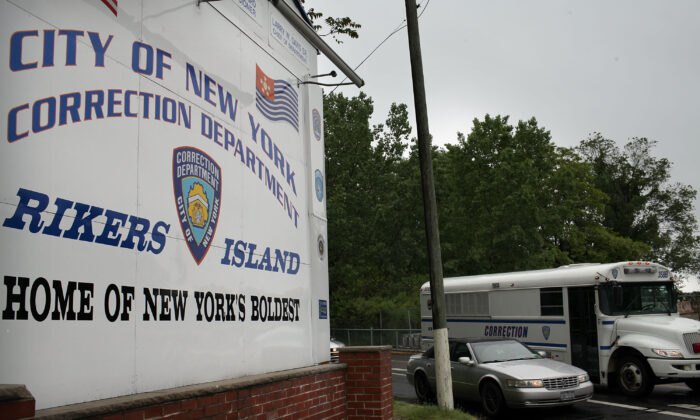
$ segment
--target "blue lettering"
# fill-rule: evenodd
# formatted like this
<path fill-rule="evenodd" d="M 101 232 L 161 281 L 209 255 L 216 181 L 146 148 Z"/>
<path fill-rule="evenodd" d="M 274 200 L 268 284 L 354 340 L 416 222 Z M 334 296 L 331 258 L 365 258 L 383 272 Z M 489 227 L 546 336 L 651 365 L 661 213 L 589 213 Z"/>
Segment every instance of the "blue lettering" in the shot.
<path fill-rule="evenodd" d="M 243 265 L 245 258 L 245 251 L 247 244 L 240 240 L 235 243 L 234 249 L 234 257 L 232 260 L 232 265 L 239 267 Z"/>
<path fill-rule="evenodd" d="M 59 30 L 59 36 L 66 36 L 66 59 L 65 66 L 72 66 L 76 65 L 76 53 L 77 37 L 85 35 L 83 31 L 69 30 Z"/>
<path fill-rule="evenodd" d="M 150 45 L 135 41 L 132 46 L 132 70 L 137 73 L 149 75 L 153 74 L 153 49 Z M 140 63 L 141 59 L 140 58 L 142 48 L 146 53 L 146 62 L 145 67 L 141 67 Z"/>
<path fill-rule="evenodd" d="M 33 30 L 31 31 L 21 31 L 13 33 L 10 40 L 10 69 L 13 71 L 18 71 L 35 68 L 38 66 L 37 62 L 25 63 L 22 62 L 22 50 L 23 38 L 31 36 L 38 36 L 38 30 Z"/>
<path fill-rule="evenodd" d="M 245 264 L 245 267 L 248 268 L 256 269 L 258 266 L 258 261 L 253 262 L 253 258 L 254 252 L 257 247 L 257 245 L 249 242 L 248 247 L 248 259 Z"/>
<path fill-rule="evenodd" d="M 22 110 L 30 108 L 28 104 L 24 104 L 11 109 L 8 115 L 8 142 L 11 143 L 28 136 L 28 130 L 21 133 L 17 133 L 17 114 Z"/>
<path fill-rule="evenodd" d="M 88 32 L 89 37 L 93 47 L 95 54 L 95 67 L 104 67 L 104 59 L 106 51 L 112 40 L 114 36 L 110 35 L 105 44 L 102 44 L 99 34 L 94 32 Z"/>
<path fill-rule="evenodd" d="M 50 67 L 54 65 L 54 56 L 55 34 L 55 30 L 44 30 L 44 39 L 43 60 L 42 67 Z"/>
<path fill-rule="evenodd" d="M 32 111 L 32 129 L 34 133 L 37 133 L 51 128 L 55 125 L 56 109 L 56 101 L 54 97 L 49 97 L 37 101 L 33 104 Z M 41 107 L 44 103 L 48 105 L 48 112 L 46 124 L 42 126 L 41 119 Z"/>
<path fill-rule="evenodd" d="M 189 91 L 190 89 L 190 81 L 192 81 L 192 87 L 195 95 L 201 97 L 202 73 L 200 69 L 199 73 L 199 83 L 195 77 L 195 72 L 194 68 L 190 63 L 186 63 L 186 90 Z"/>
<path fill-rule="evenodd" d="M 68 114 L 69 113 L 73 123 L 81 121 L 79 114 L 79 108 L 81 104 L 81 95 L 78 93 L 69 93 L 60 95 L 59 100 L 60 104 L 59 119 L 59 125 L 63 125 L 67 124 Z M 71 105 L 67 100 L 71 99 Z"/>
<path fill-rule="evenodd" d="M 123 114 L 114 110 L 115 106 L 121 105 L 122 102 L 114 98 L 116 94 L 121 94 L 121 90 L 115 89 L 109 89 L 108 94 L 107 117 L 119 117 Z"/>
<path fill-rule="evenodd" d="M 3 222 L 3 226 L 6 227 L 22 230 L 26 224 L 23 220 L 24 215 L 30 215 L 30 222 L 29 231 L 36 234 L 44 224 L 41 218 L 41 213 L 45 210 L 48 205 L 49 199 L 47 195 L 22 188 L 20 188 L 16 194 L 21 198 L 13 216 L 7 219 Z M 30 205 L 30 202 L 36 202 L 36 205 Z"/>

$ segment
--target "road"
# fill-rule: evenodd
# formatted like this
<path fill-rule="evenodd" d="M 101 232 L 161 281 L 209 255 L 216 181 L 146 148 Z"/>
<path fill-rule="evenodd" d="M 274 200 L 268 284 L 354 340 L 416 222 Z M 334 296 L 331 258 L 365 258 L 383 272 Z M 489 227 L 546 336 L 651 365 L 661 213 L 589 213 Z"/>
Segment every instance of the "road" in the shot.
<path fill-rule="evenodd" d="M 633 399 L 602 387 L 596 386 L 593 398 L 589 401 L 575 404 L 569 407 L 521 410 L 517 412 L 517 419 L 523 419 L 551 420 L 564 418 L 568 420 L 579 419 L 622 419 L 633 416 L 635 420 L 650 420 L 693 419 L 700 420 L 700 397 L 683 384 L 657 385 L 649 397 L 642 399 Z M 409 355 L 392 355 L 392 378 L 394 397 L 399 400 L 415 403 L 417 402 L 413 388 L 406 379 L 406 363 Z M 481 412 L 479 404 L 468 404 L 461 402 L 457 402 L 457 407 L 479 418 L 485 418 Z"/>

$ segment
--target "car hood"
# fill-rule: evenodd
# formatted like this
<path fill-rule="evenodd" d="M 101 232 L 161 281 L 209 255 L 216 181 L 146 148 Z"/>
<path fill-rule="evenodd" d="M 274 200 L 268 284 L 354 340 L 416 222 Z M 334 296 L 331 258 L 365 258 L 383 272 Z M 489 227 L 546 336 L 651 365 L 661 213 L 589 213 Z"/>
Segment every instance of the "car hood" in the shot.
<path fill-rule="evenodd" d="M 507 376 L 519 379 L 539 379 L 581 375 L 586 372 L 574 366 L 561 362 L 548 359 L 530 359 L 528 360 L 522 360 L 502 362 L 494 362 L 481 364 L 480 366 Z"/>

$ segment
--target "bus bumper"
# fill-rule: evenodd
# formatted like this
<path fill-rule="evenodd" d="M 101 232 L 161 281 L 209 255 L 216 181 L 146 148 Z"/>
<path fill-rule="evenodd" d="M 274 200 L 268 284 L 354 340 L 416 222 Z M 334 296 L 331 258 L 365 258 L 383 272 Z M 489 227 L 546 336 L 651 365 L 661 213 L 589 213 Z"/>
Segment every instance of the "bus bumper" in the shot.
<path fill-rule="evenodd" d="M 680 380 L 700 378 L 700 359 L 657 359 L 651 358 L 647 360 L 655 376 L 660 379 L 670 379 L 677 378 Z"/>

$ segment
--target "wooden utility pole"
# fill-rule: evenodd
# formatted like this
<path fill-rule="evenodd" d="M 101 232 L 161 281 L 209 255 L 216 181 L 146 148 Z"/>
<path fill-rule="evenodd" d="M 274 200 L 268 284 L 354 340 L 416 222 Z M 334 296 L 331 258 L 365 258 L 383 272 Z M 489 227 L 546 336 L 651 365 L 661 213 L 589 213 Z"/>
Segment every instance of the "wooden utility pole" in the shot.
<path fill-rule="evenodd" d="M 407 20 L 408 35 L 417 127 L 420 166 L 430 273 L 430 285 L 432 305 L 436 382 L 438 404 L 441 408 L 454 409 L 449 352 L 448 335 L 446 321 L 442 266 L 437 209 L 433 176 L 431 147 L 421 54 L 417 12 L 417 6 L 415 0 L 405 0 Z"/>

